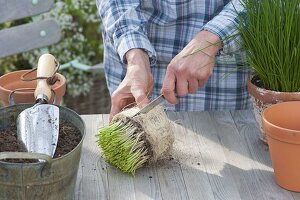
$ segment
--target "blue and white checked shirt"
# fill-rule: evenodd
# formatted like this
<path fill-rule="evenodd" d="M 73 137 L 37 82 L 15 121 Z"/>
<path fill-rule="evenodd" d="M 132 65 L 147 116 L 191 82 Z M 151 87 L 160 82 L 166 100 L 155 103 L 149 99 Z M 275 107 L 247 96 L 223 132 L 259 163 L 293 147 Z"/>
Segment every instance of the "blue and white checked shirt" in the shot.
<path fill-rule="evenodd" d="M 133 48 L 141 48 L 148 52 L 151 63 L 151 68 L 155 81 L 153 97 L 159 96 L 165 74 L 167 65 L 191 40 L 200 30 L 207 30 L 217 35 L 222 39 L 236 33 L 236 23 L 238 23 L 237 11 L 243 13 L 243 8 L 240 4 L 240 0 L 128 0 L 97 0 L 97 4 L 103 25 L 104 57 L 104 63 L 108 87 L 111 93 L 116 89 L 125 76 L 126 72 L 126 60 L 124 56 L 127 51 Z M 248 108 L 250 103 L 246 85 L 249 70 L 242 70 L 240 65 L 243 63 L 244 53 L 232 54 L 232 52 L 237 52 L 239 48 L 239 37 L 231 40 L 225 40 L 223 44 L 223 48 L 216 60 L 216 64 L 213 74 L 205 87 L 199 89 L 196 94 L 189 94 L 188 96 L 179 98 L 179 103 L 175 105 L 166 104 L 167 110 L 186 111 L 243 109 Z"/>

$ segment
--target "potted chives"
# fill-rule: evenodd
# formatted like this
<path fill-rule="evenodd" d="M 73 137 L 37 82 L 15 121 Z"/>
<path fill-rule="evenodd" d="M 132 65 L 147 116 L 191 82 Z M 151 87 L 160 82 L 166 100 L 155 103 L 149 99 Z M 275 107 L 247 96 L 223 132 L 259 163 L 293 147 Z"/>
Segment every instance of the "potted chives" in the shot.
<path fill-rule="evenodd" d="M 238 26 L 239 33 L 243 41 L 243 48 L 248 54 L 248 61 L 255 73 L 249 78 L 248 85 L 249 92 L 252 99 L 256 118 L 261 128 L 261 115 L 263 110 L 273 104 L 286 101 L 291 101 L 300 100 L 300 22 L 300 5 L 299 0 L 290 0 L 286 1 L 282 0 L 243 0 L 243 2 L 247 15 L 240 14 L 240 22 Z M 261 139 L 267 143 L 264 132 L 262 131 Z"/>

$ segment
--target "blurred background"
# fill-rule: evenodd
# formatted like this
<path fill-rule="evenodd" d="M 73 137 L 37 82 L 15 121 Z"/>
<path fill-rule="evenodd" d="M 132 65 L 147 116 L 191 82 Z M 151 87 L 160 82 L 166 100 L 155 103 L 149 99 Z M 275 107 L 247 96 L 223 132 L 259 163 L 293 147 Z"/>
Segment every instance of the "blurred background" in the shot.
<path fill-rule="evenodd" d="M 53 8 L 50 12 L 44 13 L 36 16 L 4 23 L 0 25 L 0 30 L 14 26 L 34 21 L 45 19 L 55 19 L 61 27 L 62 33 L 62 37 L 60 41 L 53 45 L 46 47 L 47 51 L 55 56 L 62 66 L 59 72 L 65 76 L 67 80 L 67 91 L 63 99 L 63 105 L 68 107 L 76 111 L 80 114 L 109 113 L 110 105 L 110 97 L 106 86 L 106 82 L 103 71 L 94 66 L 100 66 L 103 61 L 103 53 L 101 33 L 101 24 L 96 5 L 95 0 L 55 0 L 55 4 Z M 2 75 L 8 72 L 17 70 L 35 68 L 39 57 L 46 50 L 44 49 L 37 49 L 27 52 L 3 58 L 0 59 L 0 74 Z M 76 66 L 71 64 L 76 62 Z"/>

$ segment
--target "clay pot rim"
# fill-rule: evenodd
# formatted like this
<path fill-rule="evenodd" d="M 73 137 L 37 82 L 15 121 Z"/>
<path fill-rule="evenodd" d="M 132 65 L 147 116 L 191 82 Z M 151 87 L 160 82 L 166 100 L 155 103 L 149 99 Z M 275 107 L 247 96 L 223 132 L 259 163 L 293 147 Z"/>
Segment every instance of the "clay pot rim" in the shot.
<path fill-rule="evenodd" d="M 59 83 L 61 84 L 59 84 L 55 87 L 52 89 L 58 89 L 62 87 L 64 87 L 65 83 L 66 83 L 66 79 L 62 74 L 58 73 L 55 74 L 57 74 L 59 78 Z M 30 69 L 28 70 L 19 70 L 7 73 L 1 76 L 1 80 L 2 78 L 6 78 L 12 75 L 13 74 L 24 72 L 25 73 L 29 71 L 30 71 Z M 0 90 L 7 92 L 7 93 L 11 93 L 13 91 L 6 88 L 1 85 L 0 86 Z M 17 91 L 16 93 L 24 95 L 28 94 L 28 92 L 24 91 L 25 92 L 21 91 Z"/>
<path fill-rule="evenodd" d="M 248 83 L 248 87 L 253 87 L 253 88 L 255 87 L 265 91 L 265 93 L 274 93 L 278 94 L 282 93 L 294 95 L 295 94 L 299 94 L 300 92 L 300 91 L 298 92 L 290 92 L 278 91 L 266 89 L 262 87 L 260 87 L 252 83 L 252 79 L 256 76 L 259 76 L 256 74 L 250 74 L 248 78 L 247 85 Z"/>
<path fill-rule="evenodd" d="M 296 130 L 282 127 L 274 124 L 269 121 L 266 117 L 266 114 L 269 112 L 271 112 L 271 110 L 277 107 L 280 107 L 286 104 L 296 104 L 299 108 L 300 106 L 300 101 L 285 101 L 287 102 L 282 102 L 275 104 L 274 104 L 269 107 L 265 109 L 264 110 L 262 116 L 263 121 L 271 127 L 288 132 L 290 134 L 296 134 L 296 137 L 300 137 L 300 130 Z M 266 133 L 266 134 L 274 139 L 278 137 L 274 137 L 272 134 Z M 282 137 L 281 139 L 285 141 Z"/>

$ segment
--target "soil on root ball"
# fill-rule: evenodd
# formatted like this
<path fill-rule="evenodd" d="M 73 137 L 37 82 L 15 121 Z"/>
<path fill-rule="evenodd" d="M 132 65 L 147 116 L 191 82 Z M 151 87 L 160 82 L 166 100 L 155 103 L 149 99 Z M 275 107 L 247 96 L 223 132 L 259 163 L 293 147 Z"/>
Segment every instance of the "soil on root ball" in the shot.
<path fill-rule="evenodd" d="M 70 152 L 71 151 L 78 145 L 82 138 L 80 131 L 70 123 L 68 122 L 61 122 L 59 126 L 59 136 L 57 146 L 55 153 L 54 158 L 57 158 L 62 156 Z M 26 149 L 22 143 L 22 142 L 18 141 L 17 136 L 17 129 L 15 124 L 12 124 L 11 126 L 3 130 L 0 130 L 0 152 L 26 152 Z M 28 163 L 37 162 L 37 160 L 21 159 L 9 159 L 5 160 L 1 160 L 4 161 L 18 163 Z"/>

